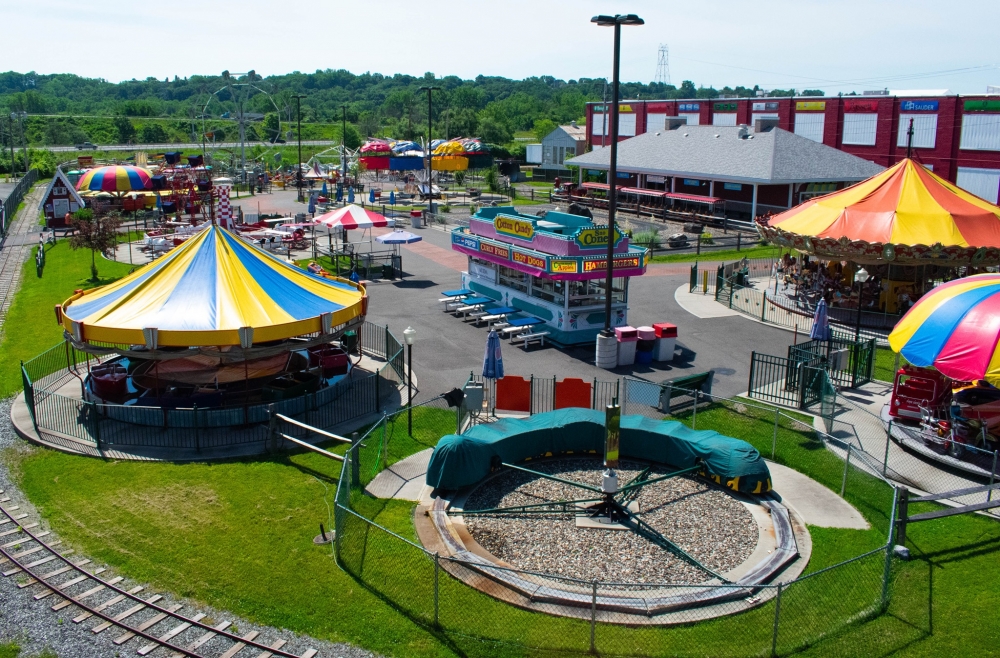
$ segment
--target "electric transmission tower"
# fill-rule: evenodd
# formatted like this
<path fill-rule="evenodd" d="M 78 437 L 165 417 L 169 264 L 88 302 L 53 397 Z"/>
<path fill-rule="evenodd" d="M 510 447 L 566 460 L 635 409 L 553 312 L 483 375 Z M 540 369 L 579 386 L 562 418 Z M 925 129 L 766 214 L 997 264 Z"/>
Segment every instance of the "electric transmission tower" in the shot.
<path fill-rule="evenodd" d="M 655 78 L 655 82 L 667 85 L 671 85 L 669 66 L 669 50 L 667 44 L 660 44 L 658 52 L 658 58 L 657 69 Z"/>

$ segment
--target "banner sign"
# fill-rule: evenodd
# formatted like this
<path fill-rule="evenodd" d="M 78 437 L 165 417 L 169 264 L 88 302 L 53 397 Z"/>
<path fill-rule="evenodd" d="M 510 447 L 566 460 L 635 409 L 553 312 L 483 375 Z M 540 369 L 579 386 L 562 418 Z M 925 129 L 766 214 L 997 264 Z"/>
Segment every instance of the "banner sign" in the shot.
<path fill-rule="evenodd" d="M 647 113 L 667 113 L 667 103 L 663 102 L 657 103 L 646 103 L 646 109 Z"/>
<path fill-rule="evenodd" d="M 696 112 L 700 111 L 700 103 L 679 103 L 678 106 L 678 112 Z"/>
<path fill-rule="evenodd" d="M 964 103 L 964 110 L 968 112 L 981 111 L 988 111 L 993 112 L 1000 111 L 1000 100 L 966 100 Z"/>
<path fill-rule="evenodd" d="M 824 111 L 826 105 L 825 101 L 800 101 L 796 103 L 796 111 Z"/>
<path fill-rule="evenodd" d="M 501 214 L 494 219 L 494 227 L 497 233 L 529 241 L 533 240 L 535 229 L 532 222 Z"/>
<path fill-rule="evenodd" d="M 579 229 L 573 237 L 578 245 L 582 248 L 588 249 L 597 248 L 607 248 L 608 232 L 607 228 L 604 227 L 600 228 Z M 615 232 L 615 247 L 617 247 L 623 236 L 623 235 L 616 225 Z"/>
<path fill-rule="evenodd" d="M 452 235 L 453 243 L 474 250 L 479 250 L 480 242 L 478 238 L 473 237 L 466 235 L 453 233 Z"/>
<path fill-rule="evenodd" d="M 939 106 L 939 101 L 916 100 L 918 101 L 904 101 L 900 103 L 900 111 L 937 111 Z"/>
<path fill-rule="evenodd" d="M 550 260 L 550 268 L 551 272 L 561 274 L 574 274 L 578 272 L 578 261 L 574 260 Z"/>
<path fill-rule="evenodd" d="M 542 270 L 546 270 L 546 259 L 541 257 L 515 250 L 512 253 L 512 261 L 520 263 Z"/>
<path fill-rule="evenodd" d="M 753 102 L 752 105 L 752 111 L 756 112 L 765 111 L 777 111 L 779 108 L 779 102 Z"/>
<path fill-rule="evenodd" d="M 714 103 L 714 112 L 733 112 L 737 111 L 737 103 L 733 102 L 734 103 Z"/>
<path fill-rule="evenodd" d="M 628 105 L 619 105 L 619 112 L 624 112 L 629 113 L 633 112 L 632 106 Z"/>
<path fill-rule="evenodd" d="M 484 242 L 480 242 L 480 252 L 486 254 L 494 256 L 508 261 L 510 257 L 510 250 L 508 247 L 496 244 Z"/>
<path fill-rule="evenodd" d="M 872 100 L 846 100 L 844 106 L 845 112 L 878 112 L 878 101 Z"/>
<path fill-rule="evenodd" d="M 632 269 L 640 267 L 640 257 L 624 257 L 622 258 L 615 258 L 613 262 L 613 269 Z M 601 260 L 587 260 L 583 261 L 583 273 L 599 271 L 606 271 L 607 267 L 607 259 Z"/>

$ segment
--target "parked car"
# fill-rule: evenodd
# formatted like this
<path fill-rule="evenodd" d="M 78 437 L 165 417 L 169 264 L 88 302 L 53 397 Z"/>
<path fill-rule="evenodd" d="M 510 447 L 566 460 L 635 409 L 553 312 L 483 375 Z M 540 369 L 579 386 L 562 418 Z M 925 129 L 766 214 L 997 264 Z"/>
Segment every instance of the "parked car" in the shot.
<path fill-rule="evenodd" d="M 76 145 L 77 150 L 93 150 L 97 148 L 96 145 L 91 142 L 87 141 Z"/>

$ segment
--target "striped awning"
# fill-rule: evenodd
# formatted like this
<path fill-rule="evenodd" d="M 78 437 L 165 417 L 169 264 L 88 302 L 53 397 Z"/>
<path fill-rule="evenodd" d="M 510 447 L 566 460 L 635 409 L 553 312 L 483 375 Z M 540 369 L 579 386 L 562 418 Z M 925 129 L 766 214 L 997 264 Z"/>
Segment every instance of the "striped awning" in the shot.
<path fill-rule="evenodd" d="M 111 285 L 75 294 L 62 305 L 61 323 L 77 342 L 166 347 L 242 346 L 329 331 L 364 314 L 367 300 L 364 288 L 347 280 L 326 278 L 309 273 L 253 247 L 222 228 L 211 226 L 169 253 Z"/>

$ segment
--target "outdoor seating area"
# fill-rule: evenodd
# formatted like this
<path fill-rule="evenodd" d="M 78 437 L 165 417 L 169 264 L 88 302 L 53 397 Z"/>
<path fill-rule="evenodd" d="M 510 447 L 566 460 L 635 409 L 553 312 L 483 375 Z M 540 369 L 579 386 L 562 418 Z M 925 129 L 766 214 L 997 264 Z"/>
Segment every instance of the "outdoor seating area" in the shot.
<path fill-rule="evenodd" d="M 467 321 L 471 319 L 474 326 L 483 326 L 509 340 L 511 344 L 520 344 L 526 350 L 531 343 L 538 343 L 544 347 L 545 338 L 550 332 L 533 329 L 540 325 L 544 325 L 544 321 L 512 306 L 506 306 L 491 297 L 480 295 L 467 288 L 462 288 L 443 292 L 438 302 L 444 305 L 444 312 L 450 313 Z"/>

